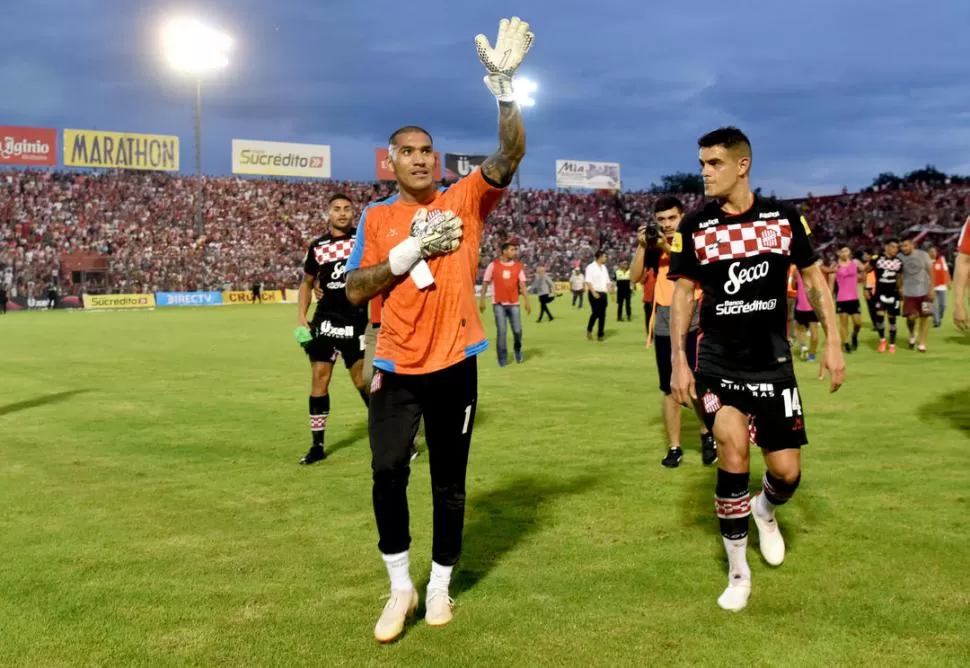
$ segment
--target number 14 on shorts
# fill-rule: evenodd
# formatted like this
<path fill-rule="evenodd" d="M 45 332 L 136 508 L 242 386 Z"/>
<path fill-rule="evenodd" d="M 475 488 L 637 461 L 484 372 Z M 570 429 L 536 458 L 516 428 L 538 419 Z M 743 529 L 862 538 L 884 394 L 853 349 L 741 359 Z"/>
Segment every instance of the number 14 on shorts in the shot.
<path fill-rule="evenodd" d="M 802 416 L 802 410 L 798 388 L 794 387 L 795 388 L 786 388 L 782 391 L 782 395 L 785 405 L 785 417 L 791 417 L 797 415 Z"/>

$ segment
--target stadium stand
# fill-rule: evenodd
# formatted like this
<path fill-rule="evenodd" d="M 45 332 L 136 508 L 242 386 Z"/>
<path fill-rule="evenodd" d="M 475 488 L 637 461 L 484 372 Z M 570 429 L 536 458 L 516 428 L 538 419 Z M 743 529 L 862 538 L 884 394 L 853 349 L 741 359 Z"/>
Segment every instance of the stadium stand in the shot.
<path fill-rule="evenodd" d="M 23 294 L 39 294 L 52 282 L 66 295 L 82 291 L 135 292 L 247 289 L 257 279 L 271 288 L 297 284 L 305 244 L 323 229 L 327 197 L 339 190 L 350 195 L 359 206 L 391 193 L 390 184 L 355 182 L 298 182 L 215 177 L 205 179 L 205 222 L 203 231 L 195 227 L 195 178 L 143 172 L 95 173 L 0 171 L 0 280 Z M 586 263 L 598 247 L 606 250 L 612 261 L 630 252 L 637 225 L 650 216 L 656 195 L 647 192 L 583 193 L 532 189 L 511 192 L 490 217 L 483 243 L 483 269 L 505 239 L 517 240 L 525 266 L 545 265 L 554 280 L 565 280 L 572 266 Z M 970 185 L 916 185 L 908 188 L 804 199 L 797 202 L 811 222 L 818 242 L 847 242 L 857 249 L 874 250 L 886 236 L 897 236 L 916 225 L 939 227 L 932 241 L 946 246 L 965 219 L 970 206 Z M 96 280 L 89 277 L 80 286 L 77 274 L 61 266 L 65 254 L 98 254 L 105 260 L 106 272 Z M 698 196 L 683 196 L 689 208 L 699 203 Z"/>

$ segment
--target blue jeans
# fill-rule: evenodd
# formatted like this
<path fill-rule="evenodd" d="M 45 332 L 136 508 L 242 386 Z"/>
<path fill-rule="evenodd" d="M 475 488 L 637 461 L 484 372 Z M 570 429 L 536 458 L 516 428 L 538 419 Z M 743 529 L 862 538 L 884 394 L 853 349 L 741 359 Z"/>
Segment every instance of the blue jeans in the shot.
<path fill-rule="evenodd" d="M 497 343 L 496 347 L 499 364 L 503 366 L 507 363 L 507 322 L 511 322 L 514 350 L 518 354 L 522 349 L 522 329 L 520 309 L 519 305 L 507 305 L 493 304 L 493 308 L 496 325 L 497 337 Z"/>
<path fill-rule="evenodd" d="M 942 322 L 945 312 L 947 291 L 943 290 L 934 290 L 934 294 L 935 298 L 933 308 L 934 306 L 934 326 L 940 326 Z"/>

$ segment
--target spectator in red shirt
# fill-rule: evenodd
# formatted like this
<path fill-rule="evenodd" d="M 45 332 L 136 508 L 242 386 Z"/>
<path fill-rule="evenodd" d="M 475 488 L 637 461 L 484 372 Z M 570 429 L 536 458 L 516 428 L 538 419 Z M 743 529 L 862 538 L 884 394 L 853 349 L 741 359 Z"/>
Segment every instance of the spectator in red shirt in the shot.
<path fill-rule="evenodd" d="M 492 303 L 497 333 L 497 353 L 499 366 L 504 367 L 507 363 L 507 324 L 511 324 L 515 362 L 522 363 L 522 324 L 519 303 L 521 295 L 527 314 L 531 314 L 531 306 L 527 290 L 526 276 L 522 264 L 517 261 L 518 249 L 513 242 L 505 242 L 502 246 L 502 257 L 492 261 L 486 269 L 481 288 L 480 299 L 480 311 L 485 312 L 489 284 L 493 287 Z"/>

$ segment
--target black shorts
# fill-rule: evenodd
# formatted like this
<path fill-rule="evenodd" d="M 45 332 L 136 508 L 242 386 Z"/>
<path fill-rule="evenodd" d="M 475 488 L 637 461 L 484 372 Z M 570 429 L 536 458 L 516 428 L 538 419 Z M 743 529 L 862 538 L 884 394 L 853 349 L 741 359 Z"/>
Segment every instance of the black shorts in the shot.
<path fill-rule="evenodd" d="M 850 300 L 846 301 L 836 301 L 836 312 L 840 314 L 855 315 L 860 314 L 860 304 L 859 300 Z"/>
<path fill-rule="evenodd" d="M 818 323 L 819 320 L 814 310 L 805 311 L 796 309 L 794 312 L 794 316 L 795 322 L 799 325 L 806 327 L 813 323 Z"/>
<path fill-rule="evenodd" d="M 713 430 L 716 414 L 724 406 L 732 406 L 749 417 L 749 441 L 767 451 L 775 451 L 793 448 L 799 448 L 808 442 L 800 396 L 795 378 L 772 382 L 738 381 L 695 374 L 695 387 L 698 399 L 698 407 L 708 429 Z"/>
<path fill-rule="evenodd" d="M 671 394 L 672 363 L 671 358 L 671 336 L 654 335 L 654 344 L 656 355 L 656 361 L 659 380 L 659 388 L 666 396 Z M 696 367 L 697 339 L 697 330 L 689 331 L 686 338 L 685 350 L 689 365 L 692 370 Z"/>
<path fill-rule="evenodd" d="M 896 294 L 877 293 L 873 298 L 875 311 L 878 313 L 883 313 L 890 316 L 898 316 L 900 312 L 900 297 Z"/>
<path fill-rule="evenodd" d="M 364 358 L 366 346 L 365 339 L 365 331 L 363 327 L 343 326 L 336 329 L 342 333 L 336 337 L 327 333 L 335 331 L 333 327 L 328 327 L 330 320 L 311 324 L 311 332 L 314 338 L 304 345 L 304 349 L 311 363 L 326 363 L 335 364 L 339 356 L 343 358 L 346 368 L 350 369 L 355 364 Z"/>
<path fill-rule="evenodd" d="M 477 406 L 477 358 L 471 357 L 449 367 L 429 374 L 407 375 L 375 369 L 370 388 L 369 419 L 369 432 L 372 455 L 372 467 L 375 473 L 408 464 L 413 437 L 423 416 L 425 427 L 425 435 L 429 450 L 436 449 L 431 466 L 462 467 L 466 466 Z M 451 457 L 463 457 L 465 461 L 448 463 Z"/>

